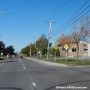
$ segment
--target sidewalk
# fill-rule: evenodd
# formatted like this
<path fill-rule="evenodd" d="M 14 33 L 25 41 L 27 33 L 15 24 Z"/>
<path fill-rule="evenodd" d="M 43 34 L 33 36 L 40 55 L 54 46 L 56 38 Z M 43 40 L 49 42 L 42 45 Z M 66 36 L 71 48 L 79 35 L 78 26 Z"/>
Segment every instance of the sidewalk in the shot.
<path fill-rule="evenodd" d="M 57 63 L 44 60 L 37 59 L 28 57 L 24 57 L 27 59 L 35 61 L 39 63 L 40 63 L 50 66 L 56 66 L 65 67 L 69 67 L 67 65 L 63 64 L 61 64 Z"/>
<path fill-rule="evenodd" d="M 6 62 L 8 60 L 0 60 L 0 63 Z"/>
<path fill-rule="evenodd" d="M 0 63 L 3 63 L 12 61 L 13 60 L 5 59 L 4 60 L 0 60 Z"/>

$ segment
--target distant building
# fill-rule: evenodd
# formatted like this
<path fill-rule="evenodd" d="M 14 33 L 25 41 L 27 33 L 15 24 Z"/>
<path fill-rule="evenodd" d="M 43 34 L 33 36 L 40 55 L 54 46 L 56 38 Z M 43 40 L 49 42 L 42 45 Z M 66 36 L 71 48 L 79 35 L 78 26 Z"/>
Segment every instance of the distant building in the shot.
<path fill-rule="evenodd" d="M 28 55 L 26 54 L 21 53 L 17 56 L 22 57 L 26 57 Z"/>
<path fill-rule="evenodd" d="M 88 43 L 88 56 L 90 56 L 90 43 Z"/>
<path fill-rule="evenodd" d="M 79 54 L 78 52 L 79 56 L 90 56 L 90 43 L 84 41 L 80 41 L 79 44 Z M 73 42 L 66 43 L 69 45 L 69 49 L 67 50 L 68 54 L 67 52 L 68 56 L 73 57 L 73 56 L 77 56 L 77 44 L 74 42 Z M 61 56 L 65 56 L 66 52 L 63 46 L 60 46 L 59 49 L 60 50 L 60 54 Z"/>

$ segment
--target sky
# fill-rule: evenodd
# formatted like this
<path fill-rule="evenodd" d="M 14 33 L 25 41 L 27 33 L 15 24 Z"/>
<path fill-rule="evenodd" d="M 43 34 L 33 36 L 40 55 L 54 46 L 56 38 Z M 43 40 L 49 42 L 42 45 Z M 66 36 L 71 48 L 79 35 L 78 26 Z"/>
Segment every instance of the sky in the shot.
<path fill-rule="evenodd" d="M 49 22 L 51 21 L 52 23 L 51 34 L 50 38 L 51 37 L 50 41 L 54 44 L 55 40 L 63 33 L 70 33 L 72 29 L 72 24 L 70 27 L 69 24 L 65 24 L 69 19 L 72 20 L 75 18 L 76 19 L 73 21 L 77 20 L 78 21 L 76 23 L 78 24 L 80 20 L 78 20 L 77 19 L 83 15 L 85 12 L 86 14 L 84 15 L 90 15 L 90 12 L 88 12 L 90 9 L 90 7 L 88 7 L 85 11 L 84 9 L 90 4 L 90 0 L 0 0 L 0 40 L 4 42 L 6 46 L 13 45 L 15 49 L 16 52 L 18 52 L 24 47 L 30 44 L 30 43 L 34 43 L 42 34 L 44 34 L 48 37 Z M 11 14 L 6 14 L 1 12 L 8 12 Z M 79 17 L 78 14 L 82 11 L 84 12 L 79 15 Z M 82 7 L 81 9 L 82 5 L 84 5 L 83 8 Z M 79 11 L 79 12 L 76 11 L 80 10 Z M 73 17 L 73 18 L 70 17 L 74 16 Z M 88 13 L 86 13 L 87 11 Z"/>

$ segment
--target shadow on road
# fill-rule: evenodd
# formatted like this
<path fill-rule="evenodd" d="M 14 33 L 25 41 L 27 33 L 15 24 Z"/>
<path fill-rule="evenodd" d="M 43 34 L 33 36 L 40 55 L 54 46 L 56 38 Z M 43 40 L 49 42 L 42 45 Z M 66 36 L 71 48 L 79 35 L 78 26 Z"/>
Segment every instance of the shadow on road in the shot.
<path fill-rule="evenodd" d="M 24 89 L 12 87 L 0 87 L 0 90 L 24 90 Z"/>
<path fill-rule="evenodd" d="M 56 90 L 55 88 L 57 87 L 55 86 L 63 86 L 71 84 L 80 83 L 86 82 L 90 82 L 90 80 L 83 80 L 81 81 L 68 82 L 66 83 L 56 85 L 48 88 L 43 90 L 53 90 L 51 89 Z"/>

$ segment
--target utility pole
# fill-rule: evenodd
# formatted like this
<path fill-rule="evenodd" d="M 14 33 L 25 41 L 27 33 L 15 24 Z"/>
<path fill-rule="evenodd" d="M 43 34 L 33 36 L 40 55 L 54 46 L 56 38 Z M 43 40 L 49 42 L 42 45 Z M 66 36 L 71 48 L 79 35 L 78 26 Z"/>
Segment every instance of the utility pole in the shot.
<path fill-rule="evenodd" d="M 57 45 L 55 40 L 55 62 L 56 60 L 56 56 L 57 50 L 56 45 Z"/>
<path fill-rule="evenodd" d="M 34 43 L 35 45 L 34 46 L 36 50 L 36 40 L 34 37 L 33 40 L 35 41 Z"/>
<path fill-rule="evenodd" d="M 50 37 L 51 31 L 52 23 L 55 23 L 50 21 L 49 24 L 48 36 L 48 40 L 47 53 L 47 61 L 49 57 L 49 53 L 50 45 L 49 47 L 50 41 Z"/>
<path fill-rule="evenodd" d="M 31 42 L 30 44 L 30 59 L 31 57 Z"/>
<path fill-rule="evenodd" d="M 36 56 L 36 51 L 37 53 L 36 46 L 36 42 L 35 38 L 32 39 L 35 41 L 34 44 L 35 51 L 34 56 Z"/>

